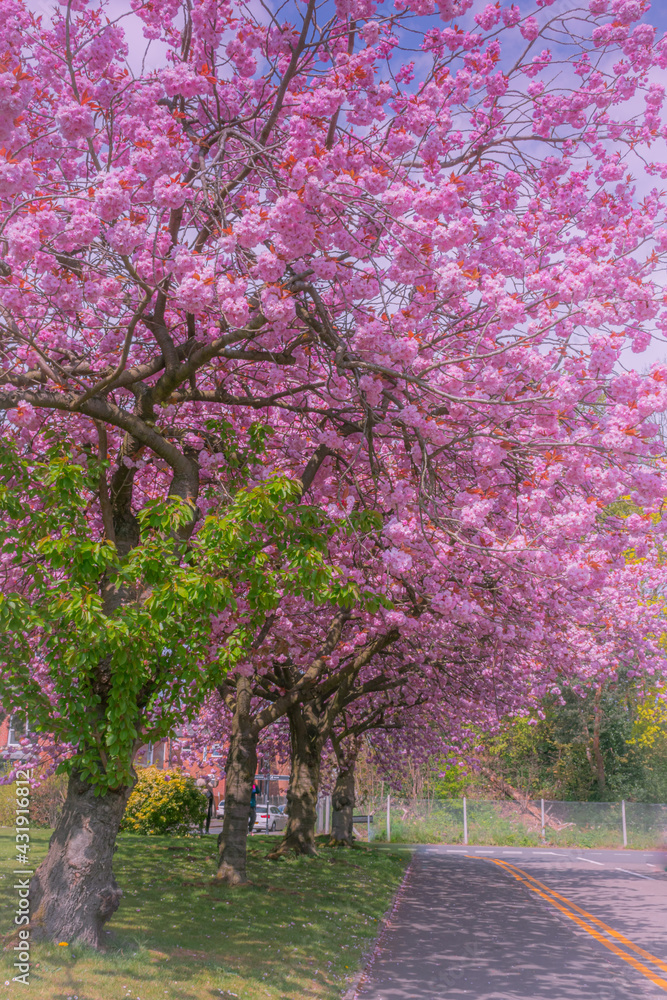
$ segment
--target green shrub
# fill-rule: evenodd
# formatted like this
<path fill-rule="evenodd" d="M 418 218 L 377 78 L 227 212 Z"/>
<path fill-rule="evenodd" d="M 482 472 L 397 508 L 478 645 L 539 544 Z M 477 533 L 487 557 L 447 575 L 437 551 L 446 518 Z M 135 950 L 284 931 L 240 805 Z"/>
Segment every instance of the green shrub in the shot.
<path fill-rule="evenodd" d="M 121 826 L 121 832 L 148 835 L 162 835 L 166 834 L 187 835 L 193 826 L 199 829 L 204 821 L 207 809 L 207 801 L 192 777 L 181 772 L 161 770 L 155 767 L 138 768 L 138 781 L 130 797 Z"/>
<path fill-rule="evenodd" d="M 66 798 L 68 780 L 65 774 L 52 774 L 36 787 L 31 789 L 30 798 L 30 818 L 31 826 L 51 828 L 55 827 L 59 815 Z"/>
<path fill-rule="evenodd" d="M 15 825 L 15 814 L 16 800 L 15 784 L 9 785 L 0 785 L 0 827 L 7 827 Z"/>
<path fill-rule="evenodd" d="M 30 800 L 29 813 L 31 827 L 54 827 L 60 811 L 65 800 L 67 788 L 67 779 L 65 775 L 52 775 L 43 780 L 39 786 L 31 788 L 29 796 Z M 13 782 L 11 785 L 0 786 L 0 827 L 14 826 L 15 822 L 16 796 L 16 787 Z"/>

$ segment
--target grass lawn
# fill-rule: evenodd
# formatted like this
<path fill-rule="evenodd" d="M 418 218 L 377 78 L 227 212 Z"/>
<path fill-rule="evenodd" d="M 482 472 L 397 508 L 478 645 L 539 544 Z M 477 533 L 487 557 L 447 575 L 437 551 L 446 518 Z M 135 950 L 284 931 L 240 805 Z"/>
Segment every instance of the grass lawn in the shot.
<path fill-rule="evenodd" d="M 40 1000 L 204 1000 L 235 997 L 259 1000 L 338 1000 L 376 934 L 377 923 L 399 885 L 410 856 L 406 849 L 359 846 L 347 851 L 321 848 L 318 858 L 270 862 L 264 858 L 275 839 L 258 835 L 249 840 L 249 886 L 231 890 L 210 883 L 215 870 L 215 838 L 146 837 L 121 835 L 115 862 L 116 877 L 125 893 L 120 908 L 108 925 L 108 950 L 102 955 L 81 946 L 35 945 L 29 986 L 11 982 L 13 958 L 5 951 L 0 958 L 0 1000 L 30 997 Z M 17 895 L 13 888 L 13 829 L 0 829 L 0 935 L 11 930 Z M 31 831 L 31 861 L 34 867 L 46 853 L 50 830 Z"/>

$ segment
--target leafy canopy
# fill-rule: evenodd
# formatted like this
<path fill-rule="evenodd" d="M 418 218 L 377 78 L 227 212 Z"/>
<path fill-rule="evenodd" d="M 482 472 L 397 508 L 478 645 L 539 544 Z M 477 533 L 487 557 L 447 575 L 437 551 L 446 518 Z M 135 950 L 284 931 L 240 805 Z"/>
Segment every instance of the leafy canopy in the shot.
<path fill-rule="evenodd" d="M 44 461 L 28 460 L 7 444 L 0 449 L 0 550 L 10 584 L 0 596 L 0 700 L 4 705 L 26 707 L 34 732 L 47 735 L 54 752 L 65 747 L 65 769 L 75 766 L 100 792 L 131 780 L 132 757 L 139 743 L 160 738 L 194 713 L 207 694 L 242 657 L 265 620 L 287 594 L 346 607 L 360 598 L 359 589 L 328 561 L 328 543 L 338 528 L 314 507 L 299 503 L 301 488 L 298 482 L 277 475 L 252 488 L 244 486 L 190 530 L 197 513 L 189 501 L 173 496 L 148 501 L 137 516 L 142 542 L 123 556 L 111 542 L 91 532 L 90 511 L 101 469 L 94 460 L 80 465 L 67 457 L 60 445 L 51 448 Z"/>

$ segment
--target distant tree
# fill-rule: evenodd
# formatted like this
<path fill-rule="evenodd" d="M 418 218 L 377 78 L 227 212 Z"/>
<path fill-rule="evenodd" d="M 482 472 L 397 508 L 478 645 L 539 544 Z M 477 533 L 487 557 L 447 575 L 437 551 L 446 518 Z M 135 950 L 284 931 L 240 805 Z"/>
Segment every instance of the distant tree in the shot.
<path fill-rule="evenodd" d="M 655 694 L 646 695 L 646 680 L 624 678 L 622 671 L 618 681 L 595 686 L 594 690 L 575 692 L 565 688 L 559 696 L 546 699 L 542 705 L 542 718 L 509 722 L 503 732 L 487 742 L 483 759 L 488 770 L 523 791 L 527 796 L 588 801 L 625 798 L 659 800 L 658 788 L 665 788 L 663 775 L 667 774 L 667 744 L 663 739 L 663 700 Z"/>

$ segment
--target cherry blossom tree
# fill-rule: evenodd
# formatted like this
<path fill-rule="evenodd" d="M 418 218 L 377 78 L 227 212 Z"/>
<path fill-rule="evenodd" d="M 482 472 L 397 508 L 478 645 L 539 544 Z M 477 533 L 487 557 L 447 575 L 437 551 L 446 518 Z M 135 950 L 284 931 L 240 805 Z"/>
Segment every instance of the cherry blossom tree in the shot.
<path fill-rule="evenodd" d="M 91 541 L 113 547 L 119 570 L 148 542 L 151 505 L 169 498 L 191 513 L 179 532 L 194 544 L 208 511 L 277 475 L 300 481 L 299 494 L 342 527 L 328 537 L 326 558 L 360 594 L 348 619 L 309 590 L 300 611 L 291 594 L 260 622 L 230 677 L 267 674 L 277 662 L 303 678 L 316 660 L 323 682 L 364 651 L 391 647 L 394 665 L 417 661 L 424 676 L 442 670 L 463 688 L 472 662 L 511 708 L 549 688 L 563 672 L 606 674 L 620 648 L 650 667 L 651 608 L 642 604 L 638 571 L 622 559 L 629 546 L 651 561 L 652 518 L 664 491 L 652 414 L 665 408 L 667 372 L 617 374 L 614 365 L 626 345 L 640 352 L 667 321 L 660 279 L 667 247 L 661 149 L 663 88 L 653 77 L 667 62 L 667 50 L 633 0 L 599 0 L 561 13 L 542 0 L 530 14 L 513 5 L 473 6 L 472 0 L 398 0 L 378 8 L 368 0 L 337 0 L 335 9 L 309 0 L 286 20 L 230 0 L 133 0 L 128 14 L 151 46 L 143 62 L 129 57 L 122 17 L 102 3 L 72 0 L 39 19 L 19 0 L 0 0 L 1 385 L 2 431 L 30 461 L 42 459 L 54 434 L 84 456 L 97 456 L 95 497 L 85 514 Z M 59 919 L 55 889 L 47 887 L 50 935 L 96 937 Z M 106 817 L 111 793 L 123 796 L 129 777 L 118 774 L 118 786 L 90 799 L 91 816 Z M 607 511 L 623 495 L 644 511 L 622 519 Z M 91 688 L 104 703 L 106 670 L 101 659 Z M 102 899 L 91 905 L 99 928 L 111 909 Z M 249 801 L 248 778 L 239 787 L 239 818 Z M 107 617 L 125 615 L 123 590 Z M 212 642 L 228 619 L 211 623 Z"/>
<path fill-rule="evenodd" d="M 368 693 L 359 688 L 359 698 L 351 698 L 330 726 L 329 737 L 336 764 L 335 776 L 331 796 L 332 814 L 330 846 L 347 847 L 352 846 L 354 809 L 356 802 L 356 764 L 364 741 L 371 733 L 398 730 L 408 732 L 431 733 L 434 725 L 432 706 L 426 692 L 411 684 L 396 685 Z M 437 707 L 437 695 L 434 691 L 432 697 Z M 420 707 L 425 707 L 424 716 L 420 717 Z"/>

